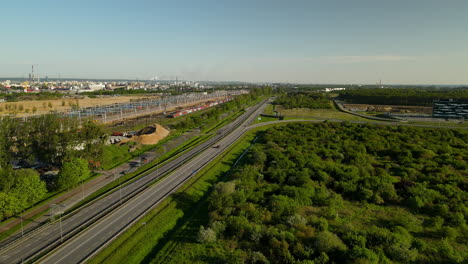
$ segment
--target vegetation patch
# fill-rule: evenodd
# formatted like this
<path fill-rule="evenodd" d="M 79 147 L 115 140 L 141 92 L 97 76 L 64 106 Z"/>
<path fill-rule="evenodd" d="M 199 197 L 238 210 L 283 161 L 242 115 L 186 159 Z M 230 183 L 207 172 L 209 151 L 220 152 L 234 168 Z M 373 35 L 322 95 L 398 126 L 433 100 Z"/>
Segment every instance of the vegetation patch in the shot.
<path fill-rule="evenodd" d="M 287 109 L 299 108 L 320 109 L 331 109 L 331 101 L 327 96 L 322 93 L 312 92 L 290 92 L 285 95 L 280 96 L 276 99 L 274 103 L 282 106 Z"/>
<path fill-rule="evenodd" d="M 259 135 L 259 142 L 250 149 L 244 163 L 232 170 L 226 180 L 215 184 L 207 202 L 206 214 L 185 225 L 190 232 L 172 236 L 171 244 L 177 242 L 177 246 L 160 247 L 161 253 L 145 260 L 157 263 L 461 263 L 467 258 L 468 244 L 466 220 L 467 214 L 466 206 L 467 196 L 465 191 L 468 149 L 468 132 L 458 130 L 384 126 L 326 122 L 319 124 L 295 123 L 271 128 Z M 164 253 L 167 248 L 171 254 Z"/>
<path fill-rule="evenodd" d="M 360 88 L 358 89 L 348 89 L 343 91 L 339 91 L 339 97 L 347 103 L 366 104 L 393 105 L 422 106 L 432 106 L 433 100 L 444 99 L 468 99 L 468 88 L 455 88 L 451 89 L 447 88 L 443 89 L 425 88 L 384 88 L 386 89 L 378 88 Z"/>

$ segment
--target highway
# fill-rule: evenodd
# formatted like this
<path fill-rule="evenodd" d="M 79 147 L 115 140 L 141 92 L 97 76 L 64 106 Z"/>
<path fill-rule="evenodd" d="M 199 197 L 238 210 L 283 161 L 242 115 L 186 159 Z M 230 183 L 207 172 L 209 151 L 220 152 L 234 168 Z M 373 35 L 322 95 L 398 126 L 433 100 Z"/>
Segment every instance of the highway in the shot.
<path fill-rule="evenodd" d="M 266 105 L 266 100 L 250 108 L 235 121 L 219 130 L 217 135 L 162 166 L 156 170 L 108 195 L 91 203 L 85 207 L 69 214 L 60 221 L 56 221 L 43 227 L 19 240 L 0 249 L 0 263 L 18 263 L 32 261 L 42 254 L 60 245 L 62 246 L 40 261 L 44 263 L 79 263 L 127 227 L 136 219 L 163 199 L 193 175 L 193 173 L 203 167 L 242 135 L 247 130 L 246 126 L 261 113 Z M 172 171 L 170 175 L 153 186 L 149 187 L 151 182 Z M 215 144 L 221 148 L 209 148 Z"/>
<path fill-rule="evenodd" d="M 192 176 L 194 173 L 202 168 L 232 144 L 244 134 L 252 128 L 270 124 L 302 121 L 323 122 L 318 120 L 293 120 L 277 121 L 261 123 L 250 126 L 244 126 L 253 120 L 261 111 L 263 106 L 259 110 L 230 134 L 216 143 L 221 146 L 218 148 L 209 148 L 204 151 L 194 158 L 174 171 L 171 175 L 133 199 L 128 202 L 122 207 L 116 210 L 102 219 L 97 223 L 57 249 L 40 261 L 42 263 L 79 263 L 84 261 L 91 257 L 100 249 L 104 247 L 116 237 L 134 223 L 142 216 L 175 190 Z M 376 121 L 375 124 L 381 124 Z M 365 122 L 356 122 L 359 123 L 367 123 Z"/>
<path fill-rule="evenodd" d="M 60 221 L 55 222 L 15 243 L 0 250 L 0 263 L 18 263 L 33 260 L 40 253 L 57 248 L 39 261 L 43 263 L 79 263 L 86 259 L 122 232 L 186 181 L 197 171 L 202 168 L 233 143 L 247 131 L 254 127 L 276 123 L 306 121 L 313 122 L 324 122 L 319 120 L 288 120 L 267 122 L 248 126 L 262 111 L 266 107 L 265 101 L 260 104 L 249 109 L 235 121 L 218 131 L 217 135 L 206 142 L 187 152 L 175 159 L 165 164 L 156 170 L 110 194 L 67 216 L 62 220 L 63 243 L 60 242 Z M 161 180 L 153 186 L 148 185 L 155 179 L 172 171 L 169 176 Z M 373 123 L 381 125 L 397 125 L 393 123 L 385 124 L 378 122 L 359 122 L 354 123 Z M 209 148 L 214 145 L 219 145 L 219 148 Z M 342 120 L 329 120 L 333 122 L 342 122 Z M 407 124 L 397 124 L 406 126 Z"/>

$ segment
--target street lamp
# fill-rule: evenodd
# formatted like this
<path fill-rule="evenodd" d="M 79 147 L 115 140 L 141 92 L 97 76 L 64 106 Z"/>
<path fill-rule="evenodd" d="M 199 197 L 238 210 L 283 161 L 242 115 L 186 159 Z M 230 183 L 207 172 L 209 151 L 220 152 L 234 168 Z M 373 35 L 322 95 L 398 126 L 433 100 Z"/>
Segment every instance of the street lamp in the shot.
<path fill-rule="evenodd" d="M 83 199 L 84 201 L 84 185 L 83 187 L 84 183 L 84 181 L 81 185 L 82 201 Z"/>
<path fill-rule="evenodd" d="M 62 215 L 64 212 L 65 211 L 61 210 L 57 212 L 53 212 L 54 217 L 57 213 L 59 214 L 59 218 L 60 234 L 60 243 L 63 243 L 63 234 L 62 219 Z M 53 209 L 58 208 L 56 207 L 64 208 L 65 206 L 66 205 L 58 204 L 52 204 L 50 205 L 51 209 Z M 52 210 L 54 211 L 56 210 Z"/>
<path fill-rule="evenodd" d="M 60 242 L 63 243 L 63 236 L 62 221 L 62 217 L 63 211 L 61 211 L 59 212 L 60 216 L 59 218 L 60 220 L 59 219 L 60 224 Z"/>
<path fill-rule="evenodd" d="M 122 194 L 121 181 L 121 177 L 123 176 L 119 177 L 119 189 L 120 203 L 122 199 Z M 124 173 L 123 175 L 125 175 Z"/>
<path fill-rule="evenodd" d="M 22 237 L 24 237 L 24 233 L 23 222 L 22 216 L 23 210 L 20 215 L 21 227 L 21 231 Z"/>

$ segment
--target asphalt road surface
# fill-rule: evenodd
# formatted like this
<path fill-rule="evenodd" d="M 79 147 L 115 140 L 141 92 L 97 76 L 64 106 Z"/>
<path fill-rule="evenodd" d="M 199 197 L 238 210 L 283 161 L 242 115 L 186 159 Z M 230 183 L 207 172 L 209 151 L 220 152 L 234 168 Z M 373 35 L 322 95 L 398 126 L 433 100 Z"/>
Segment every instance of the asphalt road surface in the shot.
<path fill-rule="evenodd" d="M 130 224 L 144 212 L 154 206 L 172 192 L 186 180 L 225 149 L 242 135 L 246 130 L 246 126 L 260 114 L 266 105 L 264 101 L 253 107 L 249 108 L 246 112 L 233 122 L 221 129 L 216 136 L 169 162 L 147 175 L 92 203 L 81 209 L 71 213 L 62 219 L 40 228 L 12 244 L 0 249 L 0 263 L 19 263 L 33 259 L 41 253 L 62 245 L 40 262 L 47 263 L 78 263 L 88 256 Z M 173 170 L 173 173 L 152 187 L 148 187 L 149 183 Z M 213 144 L 220 145 L 220 148 L 210 148 Z M 86 227 L 84 231 L 79 233 Z"/>

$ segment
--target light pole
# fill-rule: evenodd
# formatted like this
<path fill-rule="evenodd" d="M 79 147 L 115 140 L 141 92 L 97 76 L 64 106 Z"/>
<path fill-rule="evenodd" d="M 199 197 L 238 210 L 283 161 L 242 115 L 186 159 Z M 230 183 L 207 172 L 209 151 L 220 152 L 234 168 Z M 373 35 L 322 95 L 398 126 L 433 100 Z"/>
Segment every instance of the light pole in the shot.
<path fill-rule="evenodd" d="M 84 185 L 83 187 L 84 183 L 81 184 L 82 200 L 84 200 Z"/>
<path fill-rule="evenodd" d="M 62 217 L 63 211 L 58 212 L 60 213 L 60 218 L 59 223 L 60 221 L 60 242 L 63 243 L 63 236 L 62 221 Z"/>
<path fill-rule="evenodd" d="M 121 177 L 119 177 L 119 189 L 120 203 L 122 199 L 122 194 L 121 181 Z"/>
<path fill-rule="evenodd" d="M 59 213 L 59 219 L 60 235 L 60 241 L 62 244 L 63 240 L 63 235 L 62 218 L 62 214 L 64 213 L 62 209 L 59 209 L 61 210 L 56 213 Z M 59 207 L 63 208 L 66 206 L 61 204 L 55 205 L 57 204 L 51 204 L 51 207 L 55 209 L 55 208 Z M 55 217 L 55 212 L 54 215 Z"/>
<path fill-rule="evenodd" d="M 20 215 L 21 227 L 21 232 L 23 238 L 24 236 L 24 231 L 23 224 L 22 213 L 23 213 L 22 211 Z"/>

